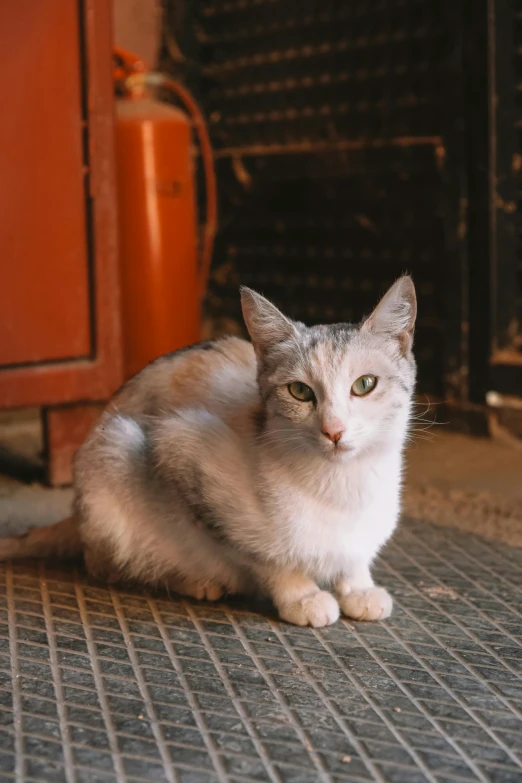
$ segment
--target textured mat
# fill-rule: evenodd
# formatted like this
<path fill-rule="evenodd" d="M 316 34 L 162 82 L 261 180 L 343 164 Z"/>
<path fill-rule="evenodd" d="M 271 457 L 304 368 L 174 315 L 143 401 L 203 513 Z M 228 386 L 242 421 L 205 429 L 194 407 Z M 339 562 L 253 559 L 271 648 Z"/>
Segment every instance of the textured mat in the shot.
<path fill-rule="evenodd" d="M 214 606 L 95 587 L 80 574 L 31 564 L 1 570 L 0 663 L 0 780 L 107 783 L 122 781 L 162 781 L 186 783 L 217 781 L 394 781 L 402 783 L 473 781 L 522 782 L 522 552 L 487 543 L 462 533 L 407 522 L 378 565 L 378 577 L 396 597 L 393 619 L 381 624 L 340 623 L 325 630 L 300 629 L 276 622 L 266 611 L 252 612 L 237 604 Z"/>

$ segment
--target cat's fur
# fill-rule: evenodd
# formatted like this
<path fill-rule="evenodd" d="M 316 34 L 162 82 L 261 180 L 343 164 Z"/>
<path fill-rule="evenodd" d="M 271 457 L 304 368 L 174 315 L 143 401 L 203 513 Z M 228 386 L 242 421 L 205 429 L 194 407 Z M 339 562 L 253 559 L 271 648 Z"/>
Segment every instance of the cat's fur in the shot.
<path fill-rule="evenodd" d="M 323 626 L 337 621 L 340 611 L 352 619 L 377 619 L 389 616 L 393 602 L 384 588 L 374 586 L 370 571 L 372 560 L 395 529 L 399 513 L 403 446 L 407 433 L 416 368 L 411 351 L 416 310 L 415 291 L 410 277 L 403 277 L 394 284 L 369 318 L 358 326 L 343 324 L 308 328 L 285 317 L 268 300 L 248 289 L 242 289 L 242 308 L 252 344 L 234 337 L 194 346 L 157 359 L 122 387 L 77 455 L 75 465 L 75 515 L 72 523 L 54 533 L 42 531 L 0 544 L 0 556 L 47 555 L 61 543 L 65 555 L 82 546 L 88 569 L 106 580 L 131 579 L 149 585 L 164 585 L 179 593 L 212 600 L 226 593 L 260 591 L 271 596 L 282 618 L 297 625 Z M 376 389 L 363 398 L 351 394 L 352 382 L 366 373 L 377 376 Z M 317 402 L 299 402 L 288 392 L 289 383 L 304 382 L 314 390 Z M 343 433 L 337 444 L 324 433 Z"/>

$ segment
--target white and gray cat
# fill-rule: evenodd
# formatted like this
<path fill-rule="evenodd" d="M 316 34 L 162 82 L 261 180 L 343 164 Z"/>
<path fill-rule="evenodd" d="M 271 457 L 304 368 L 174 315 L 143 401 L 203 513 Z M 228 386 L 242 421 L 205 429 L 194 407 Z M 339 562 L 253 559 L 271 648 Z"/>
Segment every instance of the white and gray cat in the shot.
<path fill-rule="evenodd" d="M 417 302 L 412 281 L 405 275 L 394 284 L 370 316 L 357 326 L 342 324 L 307 327 L 288 318 L 262 296 L 244 287 L 241 294 L 243 313 L 252 343 L 233 337 L 199 344 L 155 360 L 121 388 L 76 456 L 75 465 L 75 512 L 70 521 L 0 542 L 0 558 L 84 554 L 87 568 L 103 580 L 132 580 L 210 601 L 232 593 L 263 593 L 271 597 L 281 618 L 295 624 L 319 627 L 335 622 L 341 613 L 358 621 L 389 617 L 393 601 L 384 588 L 373 585 L 370 564 L 396 527 L 400 508 L 402 454 L 409 423 L 416 370 L 411 350 Z"/>

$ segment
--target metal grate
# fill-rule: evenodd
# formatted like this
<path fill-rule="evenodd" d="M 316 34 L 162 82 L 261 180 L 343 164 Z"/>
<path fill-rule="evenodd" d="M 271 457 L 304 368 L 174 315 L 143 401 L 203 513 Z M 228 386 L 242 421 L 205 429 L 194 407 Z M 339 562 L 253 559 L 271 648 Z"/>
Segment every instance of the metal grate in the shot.
<path fill-rule="evenodd" d="M 241 159 L 242 170 L 256 183 L 243 195 L 234 181 L 234 163 L 221 165 L 222 184 L 230 182 L 230 197 L 234 204 L 234 215 L 229 224 L 222 227 L 216 248 L 216 265 L 209 303 L 210 312 L 218 316 L 225 312 L 240 321 L 238 284 L 249 285 L 271 298 L 290 315 L 306 323 L 356 321 L 371 311 L 389 284 L 404 271 L 414 271 L 420 299 L 417 350 L 425 390 L 439 391 L 442 380 L 442 351 L 443 329 L 440 319 L 444 253 L 442 223 L 438 210 L 440 179 L 433 147 L 428 145 L 411 148 L 373 151 L 355 150 L 346 155 L 326 153 L 319 158 L 300 155 Z"/>
<path fill-rule="evenodd" d="M 447 263 L 444 184 L 445 150 L 442 140 L 445 106 L 440 88 L 448 32 L 444 8 L 430 0 L 380 0 L 343 3 L 333 0 L 207 0 L 187 5 L 185 25 L 199 40 L 190 66 L 198 72 L 197 89 L 209 121 L 217 159 L 220 196 L 220 227 L 207 309 L 211 320 L 240 323 L 237 286 L 242 283 L 258 288 L 295 317 L 309 323 L 357 320 L 369 311 L 390 282 L 405 270 L 414 273 L 419 289 L 421 318 L 417 337 L 422 391 L 443 394 L 445 328 L 442 278 Z"/>
<path fill-rule="evenodd" d="M 200 15 L 203 73 L 209 82 L 207 100 L 217 146 L 236 149 L 249 144 L 285 144 L 324 141 L 335 143 L 342 139 L 432 135 L 437 132 L 433 122 L 438 101 L 437 74 L 432 65 L 440 55 L 441 26 L 439 5 L 428 0 L 360 0 L 344 3 L 333 0 L 259 0 L 255 2 L 200 2 Z"/>
<path fill-rule="evenodd" d="M 393 592 L 397 606 L 392 620 L 378 624 L 341 623 L 321 631 L 295 628 L 275 621 L 262 607 L 257 614 L 237 602 L 215 606 L 131 593 L 89 584 L 81 574 L 31 565 L 7 566 L 1 572 L 2 606 L 0 620 L 0 780 L 100 783 L 161 780 L 200 783 L 212 781 L 397 781 L 401 783 L 480 781 L 518 783 L 522 778 L 522 552 L 456 532 L 417 523 L 405 524 L 379 564 L 379 577 Z"/>

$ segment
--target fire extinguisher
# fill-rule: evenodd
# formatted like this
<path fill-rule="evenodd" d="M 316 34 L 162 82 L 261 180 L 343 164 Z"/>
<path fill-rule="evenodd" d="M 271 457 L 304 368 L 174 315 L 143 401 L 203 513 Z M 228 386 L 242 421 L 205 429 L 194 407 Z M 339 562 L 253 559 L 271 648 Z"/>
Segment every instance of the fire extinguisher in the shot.
<path fill-rule="evenodd" d="M 116 100 L 116 157 L 118 184 L 119 233 L 123 323 L 124 369 L 126 379 L 160 355 L 198 341 L 201 337 L 201 301 L 207 285 L 217 220 L 216 186 L 212 152 L 203 116 L 188 91 L 177 82 L 159 73 L 151 72 L 139 57 L 121 48 L 116 48 L 114 77 L 120 93 Z M 198 239 L 193 130 L 198 140 L 205 178 L 206 198 L 205 228 L 200 243 Z M 154 99 L 152 91 L 160 87 L 172 91 L 186 111 Z"/>

